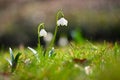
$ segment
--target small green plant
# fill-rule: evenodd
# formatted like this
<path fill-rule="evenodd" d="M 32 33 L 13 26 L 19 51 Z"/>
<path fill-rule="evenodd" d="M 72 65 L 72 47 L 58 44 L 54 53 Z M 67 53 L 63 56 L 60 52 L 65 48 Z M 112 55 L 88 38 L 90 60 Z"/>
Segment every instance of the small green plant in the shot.
<path fill-rule="evenodd" d="M 57 33 L 59 25 L 60 26 L 67 26 L 68 25 L 68 21 L 64 18 L 64 15 L 61 9 L 60 12 L 59 10 L 56 16 L 56 25 L 54 34 L 53 38 L 50 43 L 49 47 L 52 48 L 54 44 Z"/>
<path fill-rule="evenodd" d="M 54 44 L 56 37 L 59 25 L 60 26 L 67 26 L 68 25 L 68 21 L 64 18 L 64 15 L 61 9 L 60 12 L 59 10 L 56 16 L 56 25 L 54 34 L 52 39 L 47 48 L 48 49 L 44 49 L 40 44 L 40 38 L 42 37 L 46 37 L 47 35 L 47 31 L 46 31 L 44 26 L 46 25 L 44 23 L 40 23 L 38 26 L 38 51 L 30 47 L 27 48 L 33 53 L 33 54 L 39 63 L 40 61 L 39 54 L 38 53 L 40 53 L 40 54 L 43 53 L 44 57 L 46 53 L 48 53 L 48 57 L 54 57 L 56 55 L 54 49 Z M 9 63 L 11 67 L 11 72 L 14 72 L 15 68 L 16 69 L 20 55 L 21 55 L 21 53 L 17 53 L 17 54 L 14 58 L 13 52 L 11 48 L 9 48 L 10 54 L 10 59 L 11 57 L 10 61 L 8 58 L 7 60 Z"/>
<path fill-rule="evenodd" d="M 21 53 L 17 53 L 17 54 L 14 58 L 13 52 L 11 48 L 9 48 L 10 56 L 11 60 L 7 59 L 7 60 L 9 63 L 11 67 L 11 72 L 14 72 L 15 68 L 16 69 L 20 55 L 21 55 Z"/>
<path fill-rule="evenodd" d="M 44 28 L 44 23 L 40 23 L 38 26 L 38 48 L 41 49 L 40 42 L 40 37 L 46 37 L 47 35 L 47 33 Z"/>
<path fill-rule="evenodd" d="M 27 48 L 31 51 L 32 51 L 32 52 L 36 58 L 39 63 L 40 61 L 40 59 L 38 57 L 38 52 L 34 49 L 30 47 Z"/>
<path fill-rule="evenodd" d="M 44 54 L 48 53 L 52 53 L 49 51 L 52 51 L 52 47 L 54 47 L 54 44 L 56 37 L 59 25 L 60 26 L 67 26 L 68 25 L 68 21 L 64 18 L 64 15 L 61 9 L 60 12 L 59 10 L 56 16 L 56 25 L 53 37 L 49 45 L 48 46 L 48 47 L 45 51 L 43 49 L 40 44 L 40 38 L 42 37 L 46 37 L 47 35 L 47 33 L 45 29 L 44 30 L 45 26 L 44 28 L 44 23 L 40 23 L 38 26 L 38 48 L 40 51 L 44 51 L 43 52 L 39 52 L 41 53 L 45 53 Z M 50 54 L 49 55 L 50 57 Z"/>
<path fill-rule="evenodd" d="M 52 47 L 52 48 L 49 52 L 49 57 L 51 57 L 55 56 L 54 49 L 54 47 Z"/>

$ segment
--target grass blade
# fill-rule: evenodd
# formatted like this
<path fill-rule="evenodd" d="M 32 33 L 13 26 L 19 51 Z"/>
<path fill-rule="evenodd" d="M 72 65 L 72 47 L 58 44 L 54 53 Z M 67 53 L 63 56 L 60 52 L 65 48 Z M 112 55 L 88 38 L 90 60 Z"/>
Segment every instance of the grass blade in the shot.
<path fill-rule="evenodd" d="M 12 65 L 11 59 L 10 61 L 7 57 L 6 59 L 9 63 L 11 67 Z"/>
<path fill-rule="evenodd" d="M 38 52 L 34 49 L 30 47 L 27 48 L 32 51 L 35 56 L 37 53 Z"/>
<path fill-rule="evenodd" d="M 12 64 L 14 61 L 14 57 L 13 52 L 11 48 L 9 48 L 9 49 L 11 60 Z"/>

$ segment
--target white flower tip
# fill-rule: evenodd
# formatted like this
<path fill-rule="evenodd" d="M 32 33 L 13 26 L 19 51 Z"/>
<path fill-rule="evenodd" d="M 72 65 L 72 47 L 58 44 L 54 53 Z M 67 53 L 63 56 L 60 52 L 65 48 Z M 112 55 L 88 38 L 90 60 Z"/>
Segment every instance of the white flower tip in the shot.
<path fill-rule="evenodd" d="M 85 69 L 85 73 L 88 75 L 92 73 L 92 70 L 90 66 L 87 66 L 83 69 Z"/>
<path fill-rule="evenodd" d="M 11 50 L 11 47 L 9 47 L 9 50 Z"/>
<path fill-rule="evenodd" d="M 12 65 L 11 59 L 10 61 L 7 57 L 6 59 L 9 63 L 11 67 Z"/>
<path fill-rule="evenodd" d="M 65 18 L 61 17 L 63 18 L 61 18 L 57 21 L 57 25 L 60 26 L 60 25 L 63 26 L 67 26 L 68 22 Z"/>
<path fill-rule="evenodd" d="M 33 54 L 35 54 L 36 56 L 37 52 L 37 51 L 30 47 L 27 48 L 33 52 Z"/>
<path fill-rule="evenodd" d="M 9 46 L 9 51 L 12 52 L 11 46 L 10 48 Z"/>
<path fill-rule="evenodd" d="M 47 36 L 47 31 L 46 33 L 45 29 L 41 29 L 39 34 L 41 38 L 42 36 L 45 37 Z"/>
<path fill-rule="evenodd" d="M 52 47 L 52 50 L 54 50 L 54 47 Z"/>

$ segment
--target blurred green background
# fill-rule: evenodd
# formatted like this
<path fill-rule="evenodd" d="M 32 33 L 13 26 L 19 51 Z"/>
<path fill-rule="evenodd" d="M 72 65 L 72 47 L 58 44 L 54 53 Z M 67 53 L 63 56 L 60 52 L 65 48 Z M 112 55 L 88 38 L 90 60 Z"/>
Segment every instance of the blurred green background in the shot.
<path fill-rule="evenodd" d="M 5 46 L 7 47 L 12 46 L 17 46 L 21 45 L 30 46 L 36 46 L 37 44 L 37 27 L 39 23 L 44 22 L 45 24 L 46 30 L 52 32 L 54 31 L 55 23 L 55 16 L 58 10 L 62 9 L 64 13 L 65 17 L 68 21 L 69 22 L 68 27 L 60 27 L 58 32 L 57 39 L 59 39 L 60 35 L 66 35 L 68 36 L 68 40 L 71 40 L 75 37 L 72 37 L 73 33 L 72 32 L 77 30 L 78 31 L 80 32 L 80 36 L 82 36 L 86 39 L 96 41 L 101 41 L 105 40 L 110 41 L 119 41 L 120 39 L 120 0 L 0 0 L 0 47 Z"/>

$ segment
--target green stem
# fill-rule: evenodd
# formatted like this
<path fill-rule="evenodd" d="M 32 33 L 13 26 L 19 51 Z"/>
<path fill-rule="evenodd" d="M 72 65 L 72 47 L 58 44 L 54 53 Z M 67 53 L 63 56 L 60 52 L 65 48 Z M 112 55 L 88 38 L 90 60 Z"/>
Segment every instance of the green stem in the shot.
<path fill-rule="evenodd" d="M 40 49 L 41 48 L 40 43 L 40 35 L 39 35 L 41 27 L 45 28 L 44 27 L 44 23 L 42 23 L 38 25 L 38 48 Z"/>
<path fill-rule="evenodd" d="M 56 24 L 56 26 L 53 38 L 50 44 L 50 46 L 51 48 L 54 44 L 56 36 L 58 30 L 58 26 Z"/>
<path fill-rule="evenodd" d="M 52 40 L 50 44 L 50 48 L 49 46 L 50 49 L 54 44 L 56 36 L 58 29 L 58 27 L 57 22 L 59 18 L 60 13 L 63 18 L 64 16 L 64 15 L 61 9 L 60 12 L 59 10 L 56 16 L 56 25 L 54 35 Z"/>

